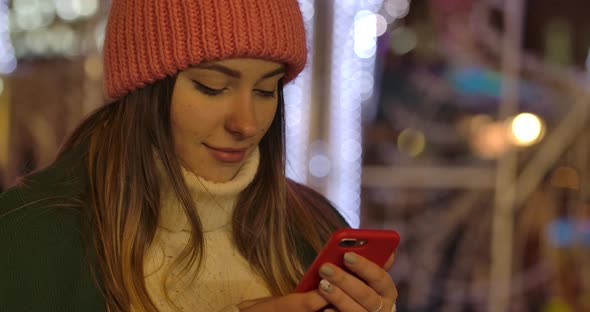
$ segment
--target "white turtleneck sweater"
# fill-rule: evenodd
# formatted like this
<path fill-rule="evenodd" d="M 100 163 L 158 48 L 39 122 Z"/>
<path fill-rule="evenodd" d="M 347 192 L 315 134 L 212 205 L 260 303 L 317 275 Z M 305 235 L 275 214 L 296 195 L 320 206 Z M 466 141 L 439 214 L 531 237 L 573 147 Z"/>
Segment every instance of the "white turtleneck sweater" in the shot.
<path fill-rule="evenodd" d="M 148 292 L 160 312 L 177 311 L 206 312 L 223 311 L 238 311 L 236 306 L 239 302 L 270 296 L 270 291 L 259 275 L 250 268 L 249 264 L 239 253 L 233 243 L 231 229 L 231 218 L 238 194 L 251 183 L 257 171 L 259 160 L 259 151 L 257 150 L 249 157 L 232 181 L 221 183 L 214 183 L 198 177 L 192 173 L 183 169 L 183 174 L 195 202 L 203 226 L 205 241 L 204 259 L 202 269 L 198 272 L 193 268 L 182 273 L 182 264 L 171 271 L 171 265 L 178 257 L 187 244 L 191 230 L 185 214 L 176 196 L 169 187 L 162 190 L 161 215 L 155 237 L 146 254 L 145 261 L 145 279 Z M 165 296 L 164 285 L 166 286 L 169 300 Z"/>

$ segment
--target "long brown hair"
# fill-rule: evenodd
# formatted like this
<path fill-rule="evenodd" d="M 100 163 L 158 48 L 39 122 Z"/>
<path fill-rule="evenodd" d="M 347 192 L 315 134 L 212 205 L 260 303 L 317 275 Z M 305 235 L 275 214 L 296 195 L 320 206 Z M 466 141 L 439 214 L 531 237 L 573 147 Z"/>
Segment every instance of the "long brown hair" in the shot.
<path fill-rule="evenodd" d="M 90 246 L 96 257 L 98 276 L 102 283 L 109 311 L 126 311 L 132 306 L 143 311 L 157 311 L 147 292 L 144 280 L 144 255 L 156 232 L 160 210 L 160 179 L 155 167 L 154 150 L 158 153 L 166 173 L 192 227 L 191 239 L 177 263 L 185 259 L 199 270 L 203 259 L 204 236 L 195 205 L 182 175 L 179 161 L 174 151 L 170 122 L 170 104 L 176 77 L 167 78 L 132 92 L 123 98 L 99 109 L 84 120 L 62 147 L 60 155 L 83 143 L 88 144 L 86 163 L 88 185 L 86 206 L 91 220 Z M 326 199 L 308 188 L 285 178 L 285 140 L 282 86 L 279 86 L 278 110 L 269 130 L 260 143 L 260 166 L 252 183 L 240 194 L 232 220 L 233 235 L 237 248 L 266 282 L 275 295 L 283 295 L 292 291 L 303 274 L 305 253 L 303 246 L 318 251 L 331 232 L 345 224 Z"/>

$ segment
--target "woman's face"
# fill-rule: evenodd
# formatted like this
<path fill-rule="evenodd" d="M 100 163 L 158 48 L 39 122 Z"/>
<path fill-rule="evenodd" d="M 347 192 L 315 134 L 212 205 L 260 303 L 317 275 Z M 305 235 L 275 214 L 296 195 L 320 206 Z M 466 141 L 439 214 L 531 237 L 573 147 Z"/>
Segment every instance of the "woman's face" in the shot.
<path fill-rule="evenodd" d="M 247 158 L 255 149 L 271 125 L 277 109 L 278 97 L 278 82 L 284 76 L 285 70 L 284 66 L 274 62 L 252 59 L 230 59 L 221 61 L 206 63 L 188 69 L 179 73 L 173 90 L 171 106 L 171 125 L 175 148 L 183 166 L 197 175 L 210 181 L 223 182 L 231 180 L 236 174 Z"/>

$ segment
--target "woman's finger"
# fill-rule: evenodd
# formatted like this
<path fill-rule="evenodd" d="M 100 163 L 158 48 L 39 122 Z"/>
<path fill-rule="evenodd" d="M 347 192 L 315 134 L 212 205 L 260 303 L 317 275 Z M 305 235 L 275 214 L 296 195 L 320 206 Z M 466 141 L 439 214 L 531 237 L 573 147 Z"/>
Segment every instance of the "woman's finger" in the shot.
<path fill-rule="evenodd" d="M 397 298 L 397 291 L 391 278 L 385 270 L 369 260 L 352 252 L 347 252 L 344 257 L 344 263 L 349 270 L 356 274 L 381 296 L 394 300 Z M 345 286 L 339 284 L 340 288 L 344 288 Z"/>
<path fill-rule="evenodd" d="M 339 309 L 347 305 L 342 302 L 346 302 L 341 295 L 342 291 L 348 298 L 362 307 L 362 311 L 373 311 L 380 306 L 383 299 L 381 295 L 360 279 L 353 275 L 330 263 L 325 263 L 320 269 L 320 276 L 324 279 L 322 282 L 326 287 L 319 287 L 328 293 L 331 293 L 325 289 L 328 285 L 336 289 L 331 297 L 326 297 L 334 305 L 338 304 Z M 323 296 L 326 294 L 321 292 Z"/>
<path fill-rule="evenodd" d="M 322 279 L 319 285 L 319 292 L 326 300 L 330 302 L 332 306 L 340 312 L 372 311 L 375 309 L 368 308 L 362 305 L 351 298 L 348 294 L 344 292 L 338 287 L 336 285 L 325 279 Z M 378 300 L 374 306 L 374 307 L 378 307 L 379 303 Z"/>
<path fill-rule="evenodd" d="M 392 253 L 384 265 L 383 268 L 385 271 L 389 271 L 393 265 L 393 264 L 395 260 L 395 253 Z"/>

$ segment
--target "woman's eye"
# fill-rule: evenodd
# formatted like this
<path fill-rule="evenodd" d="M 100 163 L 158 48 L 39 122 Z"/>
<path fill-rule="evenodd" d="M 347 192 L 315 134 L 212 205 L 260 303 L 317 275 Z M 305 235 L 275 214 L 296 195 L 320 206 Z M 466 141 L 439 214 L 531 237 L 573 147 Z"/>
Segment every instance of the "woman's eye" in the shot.
<path fill-rule="evenodd" d="M 224 92 L 225 88 L 221 89 L 215 89 L 207 86 L 197 81 L 194 81 L 193 79 L 193 84 L 195 85 L 196 89 L 205 94 L 205 95 L 214 96 L 222 94 Z"/>
<path fill-rule="evenodd" d="M 275 96 L 275 90 L 271 91 L 259 90 L 255 90 L 255 92 L 259 95 L 263 97 L 274 98 Z"/>

